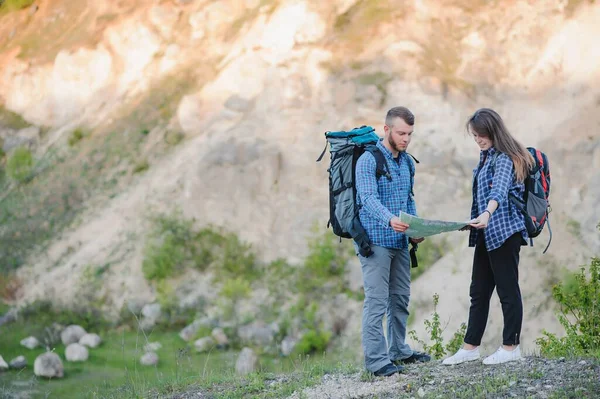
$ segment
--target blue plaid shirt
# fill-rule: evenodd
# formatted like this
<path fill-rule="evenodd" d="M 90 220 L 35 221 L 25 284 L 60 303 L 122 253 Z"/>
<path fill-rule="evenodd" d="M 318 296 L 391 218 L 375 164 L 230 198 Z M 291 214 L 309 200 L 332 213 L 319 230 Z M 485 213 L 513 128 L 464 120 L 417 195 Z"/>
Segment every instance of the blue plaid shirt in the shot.
<path fill-rule="evenodd" d="M 395 232 L 389 224 L 390 220 L 393 216 L 399 216 L 400 212 L 404 212 L 417 216 L 415 203 L 410 192 L 410 171 L 408 162 L 413 162 L 409 155 L 404 152 L 400 153 L 398 162 L 393 158 L 392 154 L 383 144 L 381 140 L 376 144 L 385 157 L 392 178 L 391 182 L 387 177 L 383 176 L 378 179 L 376 177 L 376 160 L 370 152 L 365 152 L 358 160 L 356 166 L 356 178 L 357 202 L 360 208 L 359 214 L 360 222 L 365 229 L 372 244 L 383 247 L 398 249 L 408 247 L 408 239 L 404 234 Z"/>
<path fill-rule="evenodd" d="M 499 206 L 490 219 L 487 227 L 483 230 L 487 250 L 490 251 L 499 248 L 509 237 L 518 232 L 522 233 L 523 238 L 527 239 L 527 234 L 523 215 L 509 199 L 509 192 L 522 200 L 525 188 L 524 183 L 518 183 L 515 176 L 514 165 L 510 157 L 492 147 L 488 150 L 481 152 L 479 166 L 473 170 L 473 199 L 471 211 L 471 219 L 475 218 L 485 211 L 490 200 L 496 200 Z M 483 231 L 474 229 L 470 231 L 469 246 L 475 247 L 478 236 Z M 498 154 L 495 163 L 493 174 L 491 165 L 494 154 Z"/>

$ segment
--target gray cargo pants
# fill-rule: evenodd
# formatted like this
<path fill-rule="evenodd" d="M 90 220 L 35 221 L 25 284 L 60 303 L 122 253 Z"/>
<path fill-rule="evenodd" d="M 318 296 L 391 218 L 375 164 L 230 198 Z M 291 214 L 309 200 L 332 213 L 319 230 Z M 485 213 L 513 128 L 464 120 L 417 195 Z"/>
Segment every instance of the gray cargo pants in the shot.
<path fill-rule="evenodd" d="M 412 349 L 405 342 L 410 291 L 410 261 L 408 249 L 391 249 L 372 245 L 373 255 L 367 258 L 358 255 L 361 263 L 365 295 L 362 324 L 362 342 L 365 358 L 365 366 L 368 371 L 374 372 L 393 361 L 409 358 L 413 353 Z M 386 348 L 385 337 L 383 333 L 383 315 L 387 312 L 388 344 Z"/>

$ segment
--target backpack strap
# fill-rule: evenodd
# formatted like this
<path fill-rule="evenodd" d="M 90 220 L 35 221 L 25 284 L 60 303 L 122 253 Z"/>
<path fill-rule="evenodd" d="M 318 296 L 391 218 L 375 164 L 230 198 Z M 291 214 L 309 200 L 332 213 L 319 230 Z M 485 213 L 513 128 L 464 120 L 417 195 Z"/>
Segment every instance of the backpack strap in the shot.
<path fill-rule="evenodd" d="M 326 139 L 326 144 L 324 149 L 322 153 L 320 155 L 316 161 L 316 162 L 320 162 L 324 156 L 326 152 L 328 147 L 328 143 Z M 327 133 L 329 132 L 325 132 L 325 136 L 327 137 Z"/>
<path fill-rule="evenodd" d="M 409 159 L 407 157 L 407 163 L 409 168 L 410 174 L 410 193 L 411 197 L 414 197 L 414 185 L 415 167 L 414 163 Z M 410 155 L 416 162 L 416 163 L 420 163 L 415 157 L 408 153 L 406 154 Z"/>
<path fill-rule="evenodd" d="M 388 165 L 384 155 L 379 149 L 376 145 L 370 145 L 364 149 L 372 154 L 376 161 L 376 179 L 378 180 L 384 175 L 388 180 L 392 180 L 391 174 L 390 174 Z"/>

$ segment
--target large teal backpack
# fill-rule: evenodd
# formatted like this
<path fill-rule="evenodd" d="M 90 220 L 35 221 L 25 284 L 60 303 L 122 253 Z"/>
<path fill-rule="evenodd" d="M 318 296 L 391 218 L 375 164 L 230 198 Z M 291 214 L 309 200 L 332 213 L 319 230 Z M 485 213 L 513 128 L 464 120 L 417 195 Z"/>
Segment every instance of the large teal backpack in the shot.
<path fill-rule="evenodd" d="M 374 157 L 376 161 L 376 174 L 377 180 L 383 176 L 391 180 L 391 176 L 388 169 L 387 163 L 383 154 L 376 145 L 380 138 L 371 126 L 364 126 L 347 131 L 325 132 L 327 143 L 317 162 L 321 161 L 329 145 L 331 159 L 329 169 L 329 195 L 330 215 L 327 227 L 332 226 L 334 234 L 342 238 L 352 238 L 356 243 L 362 256 L 367 257 L 371 255 L 370 240 L 359 219 L 359 208 L 356 202 L 355 169 L 356 162 L 365 151 L 369 151 Z M 409 162 L 411 173 L 411 196 L 414 179 L 414 163 Z"/>

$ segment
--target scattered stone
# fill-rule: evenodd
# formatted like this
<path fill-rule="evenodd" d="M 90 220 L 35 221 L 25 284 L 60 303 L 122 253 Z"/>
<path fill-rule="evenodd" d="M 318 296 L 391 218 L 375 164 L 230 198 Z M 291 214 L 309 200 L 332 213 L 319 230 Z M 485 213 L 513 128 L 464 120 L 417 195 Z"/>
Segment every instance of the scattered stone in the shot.
<path fill-rule="evenodd" d="M 140 359 L 140 363 L 145 366 L 153 366 L 158 364 L 159 358 L 157 354 L 153 352 L 146 352 Z"/>
<path fill-rule="evenodd" d="M 218 347 L 221 348 L 227 347 L 229 343 L 228 337 L 226 335 L 223 330 L 223 329 L 219 328 L 215 328 L 212 332 L 211 336 L 215 341 Z"/>
<path fill-rule="evenodd" d="M 154 319 L 146 318 L 142 318 L 139 324 L 139 328 L 144 331 L 150 331 L 154 328 L 156 324 L 156 320 Z"/>
<path fill-rule="evenodd" d="M 137 316 L 141 314 L 142 310 L 146 304 L 146 301 L 140 298 L 133 298 L 127 301 L 127 309 L 133 314 Z"/>
<path fill-rule="evenodd" d="M 238 336 L 243 343 L 253 344 L 259 346 L 267 346 L 273 343 L 275 333 L 274 332 L 272 327 L 265 324 L 261 322 L 254 322 L 252 323 L 238 328 Z"/>
<path fill-rule="evenodd" d="M 89 354 L 88 349 L 84 346 L 78 343 L 73 343 L 68 345 L 65 351 L 65 357 L 67 361 L 72 362 L 80 362 L 88 360 Z"/>
<path fill-rule="evenodd" d="M 35 359 L 34 364 L 34 374 L 39 377 L 54 378 L 62 378 L 64 375 L 64 368 L 62 362 L 60 358 L 57 353 L 51 352 L 47 352 L 40 355 Z"/>
<path fill-rule="evenodd" d="M 27 362 L 25 357 L 23 356 L 19 356 L 11 360 L 9 364 L 10 368 L 15 369 L 22 369 L 26 367 L 27 366 Z"/>
<path fill-rule="evenodd" d="M 244 375 L 256 371 L 258 364 L 258 358 L 252 349 L 246 347 L 242 349 L 242 350 L 236 362 L 236 372 L 240 375 Z"/>
<path fill-rule="evenodd" d="M 79 344 L 91 348 L 97 348 L 102 342 L 101 338 L 96 334 L 89 334 L 89 333 L 85 335 L 79 340 Z"/>
<path fill-rule="evenodd" d="M 39 342 L 36 337 L 30 336 L 20 341 L 20 344 L 25 347 L 29 349 L 34 349 L 38 347 L 39 346 Z"/>
<path fill-rule="evenodd" d="M 559 362 L 565 362 L 566 358 L 564 357 L 560 357 L 559 360 Z"/>
<path fill-rule="evenodd" d="M 252 102 L 237 95 L 233 95 L 227 99 L 224 104 L 225 107 L 234 111 L 242 113 L 250 109 Z"/>
<path fill-rule="evenodd" d="M 144 347 L 144 351 L 149 352 L 155 352 L 162 348 L 162 344 L 159 342 L 149 342 L 151 343 L 147 343 Z"/>
<path fill-rule="evenodd" d="M 298 342 L 298 339 L 295 338 L 291 336 L 287 336 L 282 340 L 281 345 L 281 352 L 283 356 L 290 356 Z"/>
<path fill-rule="evenodd" d="M 8 370 L 9 366 L 5 361 L 1 355 L 0 356 L 0 371 L 4 371 Z"/>
<path fill-rule="evenodd" d="M 189 342 L 197 335 L 201 328 L 211 327 L 212 321 L 208 318 L 204 318 L 196 320 L 192 323 L 184 328 L 179 334 L 179 335 L 184 341 Z"/>
<path fill-rule="evenodd" d="M 160 318 L 161 314 L 161 305 L 157 303 L 152 303 L 154 304 L 148 304 L 143 307 L 141 312 L 143 317 L 149 319 L 157 320 Z"/>
<path fill-rule="evenodd" d="M 65 346 L 67 346 L 73 343 L 78 343 L 79 341 L 86 333 L 85 329 L 78 325 L 70 325 L 63 330 L 61 334 L 61 340 Z"/>
<path fill-rule="evenodd" d="M 422 389 L 424 388 L 419 388 L 417 392 L 418 396 L 421 398 L 423 398 L 425 395 L 426 394 L 424 390 Z"/>
<path fill-rule="evenodd" d="M 526 388 L 527 393 L 528 392 L 532 392 L 536 391 L 536 388 L 531 386 L 530 386 Z"/>
<path fill-rule="evenodd" d="M 14 309 L 10 309 L 5 315 L 1 316 L 0 317 L 0 326 L 7 324 L 16 320 L 16 312 Z"/>
<path fill-rule="evenodd" d="M 194 346 L 197 352 L 206 352 L 212 349 L 215 345 L 213 338 L 209 336 L 209 337 L 200 338 L 194 342 Z"/>
<path fill-rule="evenodd" d="M 585 365 L 588 363 L 584 360 L 583 360 L 578 363 L 581 365 Z"/>

